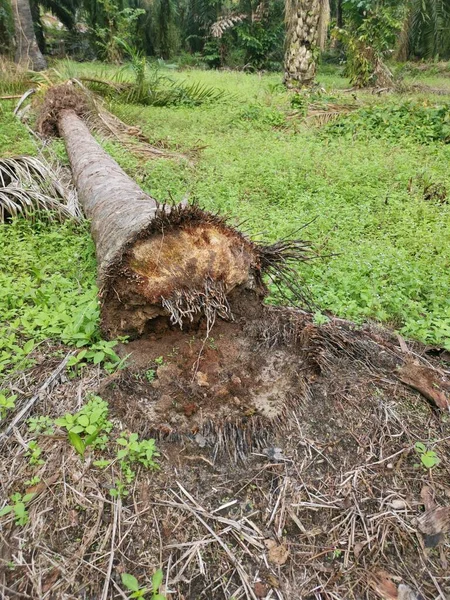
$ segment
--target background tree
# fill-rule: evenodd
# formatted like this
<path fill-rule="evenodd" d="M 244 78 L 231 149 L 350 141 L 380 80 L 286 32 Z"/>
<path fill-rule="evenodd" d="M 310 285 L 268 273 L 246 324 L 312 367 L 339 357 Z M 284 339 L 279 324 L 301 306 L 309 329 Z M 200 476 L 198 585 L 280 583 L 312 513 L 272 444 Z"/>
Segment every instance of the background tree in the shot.
<path fill-rule="evenodd" d="M 416 58 L 431 59 L 437 58 L 446 59 L 450 58 L 450 0 L 407 0 L 405 15 L 396 54 L 396 58 L 403 61 Z"/>
<path fill-rule="evenodd" d="M 385 64 L 385 59 L 392 56 L 398 37 L 403 25 L 406 11 L 406 5 L 396 0 L 344 0 L 342 5 L 343 9 L 343 27 L 335 29 L 334 34 L 344 45 L 346 57 L 346 73 L 349 77 L 352 84 L 358 87 L 374 86 L 385 87 L 390 87 L 393 82 L 392 74 Z"/>
<path fill-rule="evenodd" d="M 16 50 L 15 55 L 15 61 L 20 64 L 35 71 L 44 70 L 47 66 L 46 61 L 39 48 L 36 38 L 29 0 L 12 0 L 12 10 L 14 22 Z"/>
<path fill-rule="evenodd" d="M 313 82 L 316 72 L 316 67 L 320 45 L 324 43 L 325 35 L 330 12 L 328 0 L 286 0 L 286 23 L 287 27 L 286 34 L 285 72 L 284 79 L 287 88 L 296 88 L 309 85 Z"/>
<path fill-rule="evenodd" d="M 11 44 L 14 28 L 11 6 L 9 0 L 0 0 L 0 54 L 7 54 L 11 48 Z"/>
<path fill-rule="evenodd" d="M 398 60 L 450 58 L 450 0 L 284 0 L 256 0 L 14 0 L 15 5 L 29 5 L 36 38 L 41 51 L 74 57 L 79 60 L 99 59 L 114 62 L 122 62 L 128 55 L 123 49 L 122 41 L 146 55 L 170 60 L 175 57 L 181 64 L 277 71 L 285 68 L 285 82 L 288 87 L 301 87 L 313 81 L 320 52 L 327 39 L 330 12 L 337 31 L 340 57 L 346 56 L 348 74 L 355 85 L 379 85 L 390 77 L 385 60 L 394 55 Z M 11 0 L 0 0 L 0 53 L 12 52 L 13 19 Z M 42 14 L 51 12 L 64 26 L 65 30 L 44 28 Z M 27 28 L 19 27 L 19 31 L 31 31 L 29 18 Z M 42 59 L 37 59 L 37 68 L 42 68 Z M 22 35 L 20 47 L 27 47 Z"/>

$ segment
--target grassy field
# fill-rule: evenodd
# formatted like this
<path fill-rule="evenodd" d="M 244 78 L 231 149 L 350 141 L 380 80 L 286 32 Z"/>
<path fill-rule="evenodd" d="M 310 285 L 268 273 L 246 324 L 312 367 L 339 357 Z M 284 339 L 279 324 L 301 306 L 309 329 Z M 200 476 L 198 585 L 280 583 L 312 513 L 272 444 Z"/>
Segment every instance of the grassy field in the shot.
<path fill-rule="evenodd" d="M 312 293 L 318 311 L 328 311 L 359 322 L 372 318 L 393 326 L 406 336 L 450 348 L 450 211 L 446 190 L 450 190 L 450 146 L 445 141 L 450 122 L 448 97 L 437 94 L 436 88 L 450 91 L 450 79 L 436 74 L 407 78 L 407 84 L 420 83 L 421 89 L 410 93 L 377 96 L 369 93 L 342 92 L 349 83 L 336 69 L 328 67 L 319 76 L 320 89 L 307 100 L 327 111 L 334 103 L 361 106 L 355 113 L 321 127 L 303 121 L 304 98 L 291 99 L 284 91 L 279 73 L 266 75 L 192 70 L 183 72 L 167 71 L 167 76 L 188 82 L 200 82 L 226 91 L 224 100 L 200 106 L 146 107 L 113 103 L 110 108 L 128 124 L 140 126 L 152 143 L 184 154 L 201 147 L 193 163 L 169 159 L 139 160 L 115 143 L 105 142 L 105 146 L 132 177 L 160 201 L 179 201 L 187 194 L 206 208 L 245 222 L 250 234 L 272 240 L 287 236 L 309 222 L 300 235 L 312 241 L 321 258 L 300 267 L 299 274 Z M 93 248 L 86 228 L 42 224 L 34 226 L 19 221 L 13 225 L 0 225 L 0 242 L 4 267 L 0 279 L 1 338 L 0 367 L 7 370 L 24 359 L 23 344 L 31 338 L 36 343 L 50 337 L 73 343 L 81 334 L 98 343 Z M 37 153 L 27 129 L 12 116 L 13 102 L 1 101 L 0 156 Z M 56 63 L 55 68 L 71 76 L 110 76 L 114 71 L 98 64 Z M 66 160 L 61 141 L 52 143 L 62 161 Z M 14 85 L 3 80 L 1 93 L 13 92 Z"/>

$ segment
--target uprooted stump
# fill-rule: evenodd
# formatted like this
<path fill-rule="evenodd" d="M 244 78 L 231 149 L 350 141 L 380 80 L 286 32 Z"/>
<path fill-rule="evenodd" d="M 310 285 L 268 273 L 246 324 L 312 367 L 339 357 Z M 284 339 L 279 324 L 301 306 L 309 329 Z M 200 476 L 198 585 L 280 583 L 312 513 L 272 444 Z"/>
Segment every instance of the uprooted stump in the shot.
<path fill-rule="evenodd" d="M 295 241 L 266 246 L 256 244 L 219 217 L 192 206 L 180 205 L 173 207 L 162 205 L 143 191 L 96 142 L 83 120 L 89 116 L 89 102 L 82 92 L 67 84 L 49 89 L 39 117 L 39 130 L 45 134 L 57 133 L 64 139 L 81 205 L 91 224 L 91 230 L 96 248 L 103 332 L 110 338 L 123 334 L 135 336 L 142 334 L 148 323 L 162 318 L 180 326 L 202 315 L 206 316 L 208 332 L 217 315 L 225 319 L 231 318 L 230 296 L 236 299 L 241 291 L 249 291 L 261 299 L 267 292 L 262 280 L 263 272 L 281 270 L 281 277 L 289 280 L 290 262 L 305 259 L 309 244 Z"/>

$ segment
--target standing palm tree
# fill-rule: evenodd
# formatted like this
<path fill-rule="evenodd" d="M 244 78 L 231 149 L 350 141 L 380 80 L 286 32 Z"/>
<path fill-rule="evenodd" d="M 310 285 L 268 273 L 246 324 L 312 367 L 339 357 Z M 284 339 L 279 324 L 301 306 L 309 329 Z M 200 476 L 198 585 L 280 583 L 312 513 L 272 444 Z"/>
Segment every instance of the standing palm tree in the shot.
<path fill-rule="evenodd" d="M 418 58 L 432 59 L 438 57 L 448 59 L 450 55 L 450 0 L 408 0 L 406 4 L 405 19 L 397 47 L 396 58 L 402 61 L 412 58 Z"/>
<path fill-rule="evenodd" d="M 16 49 L 15 62 L 37 71 L 43 70 L 47 68 L 46 61 L 38 46 L 34 29 L 29 0 L 12 0 L 12 7 L 15 29 Z"/>
<path fill-rule="evenodd" d="M 285 70 L 284 82 L 288 88 L 296 88 L 310 85 L 315 80 L 317 53 L 324 42 L 329 16 L 329 0 L 286 0 L 286 20 L 287 28 L 286 37 Z"/>

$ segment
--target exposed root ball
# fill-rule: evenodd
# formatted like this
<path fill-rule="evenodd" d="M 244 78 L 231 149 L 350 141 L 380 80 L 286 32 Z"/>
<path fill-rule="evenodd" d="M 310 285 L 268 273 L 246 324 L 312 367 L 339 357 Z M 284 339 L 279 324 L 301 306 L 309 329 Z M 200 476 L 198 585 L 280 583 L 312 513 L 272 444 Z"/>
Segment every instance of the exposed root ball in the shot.
<path fill-rule="evenodd" d="M 161 207 L 158 215 L 146 229 L 138 232 L 134 239 L 129 240 L 125 249 L 108 268 L 101 295 L 104 308 L 103 315 L 103 328 L 108 335 L 113 336 L 120 331 L 132 335 L 141 334 L 149 320 L 159 315 L 169 315 L 171 323 L 182 327 L 184 322 L 192 322 L 197 315 L 204 314 L 207 319 L 207 330 L 212 326 L 217 315 L 224 319 L 233 318 L 227 297 L 235 288 L 258 289 L 260 294 L 264 294 L 264 288 L 259 276 L 260 266 L 259 256 L 256 246 L 239 232 L 226 225 L 222 219 L 193 207 L 175 209 L 166 212 Z"/>
<path fill-rule="evenodd" d="M 51 87 L 47 92 L 42 106 L 39 112 L 37 124 L 37 130 L 43 135 L 47 137 L 59 137 L 58 121 L 59 115 L 62 110 L 72 110 L 81 118 L 85 118 L 91 111 L 87 96 L 74 87 L 73 83 L 69 82 L 62 85 Z"/>

